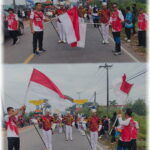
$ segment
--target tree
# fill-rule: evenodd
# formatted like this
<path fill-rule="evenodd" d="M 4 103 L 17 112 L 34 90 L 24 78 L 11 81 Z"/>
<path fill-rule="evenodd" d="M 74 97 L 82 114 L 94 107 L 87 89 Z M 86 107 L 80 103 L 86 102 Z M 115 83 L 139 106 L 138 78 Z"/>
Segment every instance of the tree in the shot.
<path fill-rule="evenodd" d="M 135 101 L 132 106 L 132 111 L 139 115 L 144 115 L 142 116 L 146 115 L 146 104 L 144 100 L 143 99 L 139 99 Z"/>

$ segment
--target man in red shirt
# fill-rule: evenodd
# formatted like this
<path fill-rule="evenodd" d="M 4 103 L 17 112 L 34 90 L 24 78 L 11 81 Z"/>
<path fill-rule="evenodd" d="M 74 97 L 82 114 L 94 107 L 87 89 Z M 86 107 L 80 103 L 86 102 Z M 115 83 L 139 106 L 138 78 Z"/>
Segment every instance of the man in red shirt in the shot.
<path fill-rule="evenodd" d="M 8 150 L 19 150 L 20 148 L 20 143 L 19 130 L 17 126 L 18 118 L 19 113 L 20 115 L 24 115 L 26 107 L 25 105 L 23 106 L 19 109 L 15 111 L 13 107 L 9 107 L 7 108 L 8 116 L 7 114 L 4 118 L 7 132 L 8 144 Z"/>
<path fill-rule="evenodd" d="M 90 134 L 90 138 L 91 142 L 92 150 L 96 150 L 97 146 L 98 135 L 99 125 L 100 119 L 96 114 L 96 110 L 94 109 L 92 109 L 92 116 L 88 119 Z"/>
<path fill-rule="evenodd" d="M 50 21 L 48 20 L 50 19 L 46 19 L 42 11 L 41 12 L 42 8 L 42 4 L 40 3 L 36 3 L 35 6 L 35 10 L 31 12 L 30 19 L 30 23 L 31 33 L 33 33 L 33 53 L 37 55 L 39 55 L 39 53 L 40 52 L 44 52 L 47 50 L 43 49 L 43 34 L 44 28 L 43 21 L 46 22 Z M 39 44 L 39 48 L 39 52 L 37 51 L 37 44 Z"/>
<path fill-rule="evenodd" d="M 68 110 L 66 117 L 65 115 L 64 120 L 64 121 L 66 128 L 66 140 L 67 142 L 70 137 L 71 142 L 73 140 L 72 135 L 72 123 L 74 122 L 74 118 L 73 117 Z"/>
<path fill-rule="evenodd" d="M 43 135 L 43 139 L 48 150 L 52 150 L 52 126 L 54 118 L 50 115 L 50 111 L 48 110 L 46 110 L 45 113 L 46 114 L 39 119 L 39 124 L 42 128 Z"/>
<path fill-rule="evenodd" d="M 17 33 L 19 26 L 18 20 L 18 16 L 15 14 L 13 9 L 11 8 L 8 9 L 9 14 L 6 18 L 6 21 L 8 21 L 8 30 L 10 35 L 13 40 L 13 45 L 15 45 L 18 41 L 19 43 L 18 33 Z"/>
<path fill-rule="evenodd" d="M 101 12 L 100 17 L 101 26 L 103 39 L 102 43 L 105 44 L 109 43 L 108 39 L 109 37 L 109 24 L 110 16 L 110 12 L 107 8 L 107 3 L 105 2 L 102 3 L 102 8 Z"/>

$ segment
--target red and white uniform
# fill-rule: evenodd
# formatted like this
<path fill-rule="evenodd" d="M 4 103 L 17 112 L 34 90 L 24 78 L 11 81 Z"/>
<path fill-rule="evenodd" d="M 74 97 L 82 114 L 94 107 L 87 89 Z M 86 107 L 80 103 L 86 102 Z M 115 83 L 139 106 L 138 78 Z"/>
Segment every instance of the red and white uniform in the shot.
<path fill-rule="evenodd" d="M 33 21 L 33 30 L 36 32 L 43 31 L 44 29 L 43 21 L 45 18 L 45 17 L 42 11 L 32 11 L 30 16 L 30 20 L 31 18 Z"/>
<path fill-rule="evenodd" d="M 107 42 L 108 44 L 109 32 L 109 25 L 110 15 L 110 11 L 107 9 L 103 9 L 102 8 L 100 17 L 101 25 L 102 34 L 104 42 Z"/>
<path fill-rule="evenodd" d="M 121 11 L 119 10 L 115 11 L 113 11 L 110 18 L 110 23 L 112 26 L 112 31 L 114 32 L 118 32 L 122 31 L 122 22 L 124 21 L 124 17 Z"/>
<path fill-rule="evenodd" d="M 134 140 L 137 139 L 138 135 L 138 133 L 139 125 L 137 121 L 134 121 L 134 127 L 131 134 L 131 138 Z"/>
<path fill-rule="evenodd" d="M 99 122 L 100 121 L 99 117 L 95 116 L 91 116 L 93 117 L 89 118 L 89 123 L 90 135 L 91 145 L 93 150 L 96 150 L 98 137 Z"/>
<path fill-rule="evenodd" d="M 66 126 L 66 139 L 67 141 L 70 137 L 70 140 L 72 140 L 72 125 L 74 121 L 74 119 L 72 115 L 66 115 L 64 119 L 64 122 Z"/>
<path fill-rule="evenodd" d="M 16 14 L 12 13 L 13 14 L 9 14 L 6 18 L 6 19 L 8 22 L 8 30 L 10 31 L 14 31 L 18 30 L 18 16 Z"/>
<path fill-rule="evenodd" d="M 19 137 L 19 131 L 17 125 L 18 117 L 15 116 L 9 117 L 9 115 L 6 115 L 4 119 L 5 121 L 6 128 L 7 132 L 7 137 Z"/>
<path fill-rule="evenodd" d="M 66 40 L 66 36 L 64 28 L 62 24 L 58 18 L 57 23 L 58 32 L 60 37 L 60 39 L 61 41 L 65 41 Z M 59 8 L 56 12 L 57 16 L 61 15 L 65 13 L 66 13 L 66 9 L 64 8 L 60 9 Z"/>
<path fill-rule="evenodd" d="M 53 117 L 48 115 L 43 116 L 41 117 L 42 125 L 43 139 L 46 145 L 47 149 L 52 150 L 52 127 Z"/>
<path fill-rule="evenodd" d="M 138 31 L 146 31 L 147 29 L 147 18 L 148 18 L 146 14 L 144 13 L 140 14 L 139 13 L 138 20 Z"/>

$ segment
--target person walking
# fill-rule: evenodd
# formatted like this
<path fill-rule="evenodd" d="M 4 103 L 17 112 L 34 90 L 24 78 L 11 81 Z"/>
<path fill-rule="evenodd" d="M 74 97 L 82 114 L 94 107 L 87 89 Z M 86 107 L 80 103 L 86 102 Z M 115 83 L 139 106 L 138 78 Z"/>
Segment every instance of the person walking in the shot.
<path fill-rule="evenodd" d="M 91 116 L 88 120 L 90 133 L 90 138 L 92 150 L 96 150 L 97 146 L 98 136 L 99 123 L 100 119 L 96 114 L 96 109 L 92 109 L 92 115 Z"/>
<path fill-rule="evenodd" d="M 19 25 L 18 18 L 17 14 L 14 13 L 14 9 L 10 8 L 8 10 L 9 15 L 6 17 L 6 21 L 8 21 L 8 29 L 10 36 L 13 40 L 13 44 L 11 45 L 14 45 L 19 42 L 18 33 Z"/>
<path fill-rule="evenodd" d="M 127 42 L 131 42 L 131 31 L 133 27 L 133 16 L 130 10 L 130 7 L 127 7 L 126 10 L 125 25 L 125 29 L 126 37 L 125 39 Z"/>
<path fill-rule="evenodd" d="M 119 9 L 118 11 L 118 5 L 117 3 L 113 3 L 112 5 L 113 11 L 110 18 L 110 23 L 112 27 L 112 32 L 115 43 L 115 50 L 113 50 L 114 55 L 121 55 L 121 44 L 120 33 L 122 30 L 122 22 L 124 22 L 124 18 L 122 13 Z"/>
<path fill-rule="evenodd" d="M 40 55 L 40 53 L 38 52 L 44 52 L 47 50 L 43 49 L 43 40 L 44 28 L 43 21 L 46 22 L 51 21 L 48 19 L 46 19 L 42 11 L 42 4 L 40 3 L 36 3 L 35 6 L 35 10 L 31 12 L 30 17 L 30 24 L 31 32 L 33 35 L 33 53 L 36 55 Z M 39 44 L 39 51 L 37 49 L 37 44 Z"/>
<path fill-rule="evenodd" d="M 20 114 L 24 115 L 25 113 L 26 107 L 25 105 L 23 106 L 19 109 L 15 111 L 13 107 L 8 107 L 7 109 L 7 113 L 8 113 L 4 118 L 5 123 L 7 132 L 8 146 L 8 150 L 20 150 L 20 143 L 19 130 L 17 126 L 18 119 L 18 115 Z"/>
<path fill-rule="evenodd" d="M 146 35 L 147 25 L 147 21 L 148 19 L 147 14 L 145 14 L 143 9 L 141 9 L 143 8 L 139 9 L 138 22 L 138 44 L 139 42 L 138 46 L 141 46 L 146 47 Z"/>
<path fill-rule="evenodd" d="M 41 125 L 43 135 L 43 139 L 46 146 L 47 150 L 52 150 L 52 126 L 54 118 L 50 115 L 50 110 L 46 110 L 45 113 L 45 115 L 41 116 L 42 117 L 38 120 L 40 127 Z"/>
<path fill-rule="evenodd" d="M 107 7 L 107 3 L 105 2 L 103 2 L 102 5 L 102 9 L 100 15 L 101 28 L 103 39 L 102 43 L 104 44 L 108 44 L 110 42 L 108 41 L 109 35 L 109 24 L 110 16 L 110 12 Z"/>

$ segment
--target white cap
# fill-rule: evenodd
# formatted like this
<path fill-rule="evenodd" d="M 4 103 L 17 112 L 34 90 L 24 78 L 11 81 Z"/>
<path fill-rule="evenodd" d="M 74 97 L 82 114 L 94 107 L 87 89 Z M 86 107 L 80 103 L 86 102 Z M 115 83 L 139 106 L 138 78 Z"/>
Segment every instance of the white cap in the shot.
<path fill-rule="evenodd" d="M 107 6 L 107 4 L 108 3 L 104 2 L 103 1 L 102 6 Z"/>
<path fill-rule="evenodd" d="M 60 5 L 64 5 L 64 2 L 60 2 Z"/>
<path fill-rule="evenodd" d="M 96 109 L 94 109 L 90 110 L 94 113 L 96 112 Z"/>
<path fill-rule="evenodd" d="M 83 6 L 80 2 L 79 6 Z"/>

